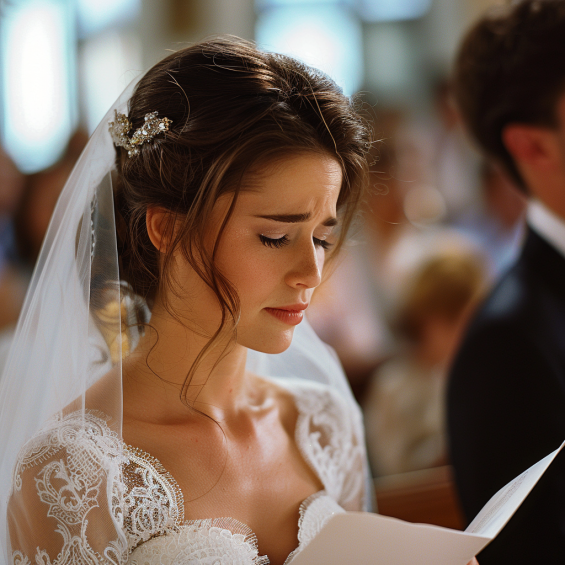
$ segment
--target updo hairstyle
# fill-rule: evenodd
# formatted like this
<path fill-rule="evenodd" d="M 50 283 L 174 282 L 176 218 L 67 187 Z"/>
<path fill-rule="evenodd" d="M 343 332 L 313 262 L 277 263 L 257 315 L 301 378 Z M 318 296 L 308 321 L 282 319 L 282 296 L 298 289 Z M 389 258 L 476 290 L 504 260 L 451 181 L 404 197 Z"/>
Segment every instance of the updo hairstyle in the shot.
<path fill-rule="evenodd" d="M 288 57 L 259 51 L 252 43 L 236 38 L 224 37 L 209 40 L 175 52 L 157 64 L 143 76 L 129 102 L 128 115 L 134 130 L 141 126 L 147 113 L 157 111 L 159 116 L 173 120 L 169 130 L 141 146 L 139 154 L 129 158 L 127 149 L 116 147 L 117 179 L 115 191 L 120 276 L 150 305 L 164 288 L 174 289 L 170 276 L 171 251 L 177 247 L 216 295 L 222 310 L 222 326 L 231 320 L 235 331 L 239 314 L 239 301 L 235 290 L 215 266 L 214 257 L 222 232 L 233 209 L 246 174 L 277 159 L 306 152 L 315 152 L 333 157 L 341 164 L 343 181 L 337 205 L 341 228 L 335 249 L 340 247 L 364 193 L 367 181 L 367 155 L 370 145 L 369 131 L 353 104 L 328 76 Z M 150 241 L 146 227 L 146 210 L 153 206 L 170 211 L 169 233 L 172 237 L 172 223 L 176 223 L 174 237 L 162 258 Z M 232 203 L 212 250 L 203 247 L 203 235 L 215 202 L 225 193 L 233 193 Z"/>

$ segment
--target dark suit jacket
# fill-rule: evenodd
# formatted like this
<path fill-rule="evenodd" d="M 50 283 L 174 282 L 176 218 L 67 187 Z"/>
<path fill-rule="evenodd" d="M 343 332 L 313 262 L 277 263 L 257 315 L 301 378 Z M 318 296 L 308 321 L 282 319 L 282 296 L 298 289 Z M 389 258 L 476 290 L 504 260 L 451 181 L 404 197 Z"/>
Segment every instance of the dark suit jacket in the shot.
<path fill-rule="evenodd" d="M 495 492 L 523 471 L 559 446 L 565 439 L 565 258 L 533 230 L 529 230 L 520 258 L 494 289 L 471 324 L 453 365 L 448 390 L 448 425 L 451 456 L 457 485 L 466 517 L 470 521 Z M 502 532 L 479 556 L 479 565 L 532 565 L 565 564 L 565 453 L 561 452 Z"/>

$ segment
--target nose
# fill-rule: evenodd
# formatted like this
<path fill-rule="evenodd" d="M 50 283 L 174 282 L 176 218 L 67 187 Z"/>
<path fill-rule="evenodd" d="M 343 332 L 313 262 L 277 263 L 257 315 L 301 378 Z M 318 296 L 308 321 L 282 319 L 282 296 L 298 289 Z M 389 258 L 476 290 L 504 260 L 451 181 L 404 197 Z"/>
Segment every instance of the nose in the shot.
<path fill-rule="evenodd" d="M 295 261 L 287 272 L 285 279 L 286 283 L 294 288 L 315 288 L 320 284 L 321 280 L 324 261 L 324 252 L 318 248 L 312 243 L 305 245 L 300 251 Z"/>

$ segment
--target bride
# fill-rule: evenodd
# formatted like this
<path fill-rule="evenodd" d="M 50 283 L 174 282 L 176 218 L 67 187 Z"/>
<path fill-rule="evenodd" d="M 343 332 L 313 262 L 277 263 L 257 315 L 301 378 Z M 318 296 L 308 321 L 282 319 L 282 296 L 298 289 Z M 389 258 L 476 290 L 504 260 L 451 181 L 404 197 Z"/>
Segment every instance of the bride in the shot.
<path fill-rule="evenodd" d="M 333 514 L 349 510 L 369 510 L 370 494 L 361 418 L 336 358 L 308 326 L 303 316 L 326 265 L 341 247 L 366 185 L 369 132 L 352 105 L 329 78 L 287 57 L 260 52 L 243 40 L 221 37 L 173 53 L 128 87 L 98 127 L 70 177 L 57 205 L 19 322 L 14 343 L 0 385 L 0 565 L 154 565 L 223 564 L 258 565 L 291 563 Z"/>
<path fill-rule="evenodd" d="M 241 39 L 214 39 L 177 51 L 153 67 L 118 102 L 95 133 L 71 177 L 54 214 L 2 383 L 1 430 L 11 427 L 10 438 L 3 438 L 1 532 L 6 516 L 9 534 L 4 559 L 16 564 L 203 563 L 280 564 L 290 562 L 336 511 L 368 509 L 366 460 L 360 415 L 332 355 L 306 326 L 289 346 L 325 267 L 342 243 L 366 185 L 368 130 L 350 102 L 329 78 L 285 56 L 262 53 Z M 107 175 L 115 160 L 112 189 Z"/>

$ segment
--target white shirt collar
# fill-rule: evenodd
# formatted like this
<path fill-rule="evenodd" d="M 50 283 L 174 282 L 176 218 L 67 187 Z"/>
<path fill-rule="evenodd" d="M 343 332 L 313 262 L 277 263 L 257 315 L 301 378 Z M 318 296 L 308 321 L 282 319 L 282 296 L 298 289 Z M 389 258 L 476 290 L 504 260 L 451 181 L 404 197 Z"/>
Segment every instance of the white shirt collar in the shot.
<path fill-rule="evenodd" d="M 565 220 L 552 211 L 540 201 L 535 199 L 530 199 L 528 203 L 527 212 L 527 222 L 533 229 L 565 257 Z"/>

